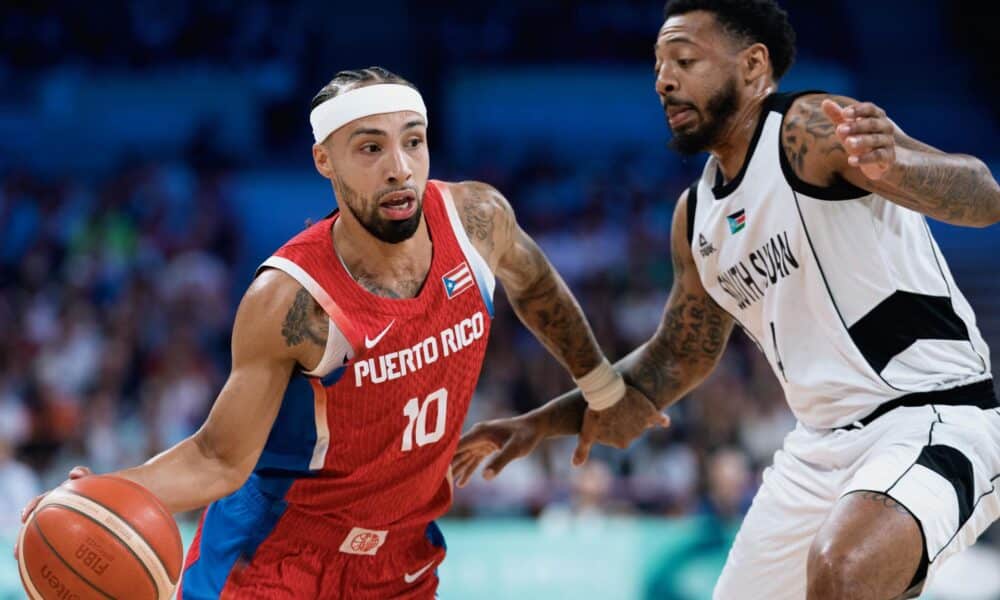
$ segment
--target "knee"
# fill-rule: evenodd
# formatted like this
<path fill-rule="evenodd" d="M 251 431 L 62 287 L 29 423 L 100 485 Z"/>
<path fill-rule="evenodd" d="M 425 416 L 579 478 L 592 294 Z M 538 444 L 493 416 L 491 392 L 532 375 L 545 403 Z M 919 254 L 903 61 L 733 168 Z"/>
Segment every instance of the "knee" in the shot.
<path fill-rule="evenodd" d="M 817 539 L 810 548 L 807 567 L 807 600 L 847 600 L 856 597 L 857 586 L 864 580 L 859 571 L 860 564 L 856 557 L 853 557 L 850 549 L 836 543 Z"/>

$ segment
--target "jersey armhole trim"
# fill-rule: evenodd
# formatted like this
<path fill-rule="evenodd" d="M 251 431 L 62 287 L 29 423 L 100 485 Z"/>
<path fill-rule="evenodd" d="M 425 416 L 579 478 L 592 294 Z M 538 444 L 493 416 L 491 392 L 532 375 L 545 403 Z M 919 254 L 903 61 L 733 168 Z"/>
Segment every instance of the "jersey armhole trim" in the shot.
<path fill-rule="evenodd" d="M 686 235 L 689 246 L 693 246 L 693 233 L 695 221 L 695 215 L 697 207 L 697 193 L 699 182 L 698 180 L 688 188 L 686 220 Z"/>
<path fill-rule="evenodd" d="M 310 371 L 303 371 L 303 374 L 312 377 L 319 377 L 327 375 L 321 371 L 331 362 L 335 360 L 338 354 L 344 354 L 348 359 L 360 354 L 361 339 L 341 309 L 324 289 L 301 267 L 291 260 L 278 256 L 271 256 L 261 264 L 256 273 L 266 268 L 273 268 L 281 271 L 293 278 L 320 304 L 329 317 L 330 327 L 324 354 L 316 368 Z"/>
<path fill-rule="evenodd" d="M 854 200 L 868 196 L 873 193 L 854 185 L 844 179 L 839 175 L 835 175 L 835 180 L 830 186 L 817 186 L 804 181 L 798 177 L 788 159 L 784 148 L 782 130 L 788 110 L 798 98 L 805 95 L 820 94 L 829 94 L 821 90 L 808 90 L 798 92 L 775 95 L 772 105 L 772 109 L 782 114 L 781 124 L 779 128 L 778 143 L 778 151 L 781 168 L 786 181 L 793 190 L 812 198 L 828 201 L 841 201 Z"/>
<path fill-rule="evenodd" d="M 452 195 L 448 185 L 443 182 L 434 182 L 441 195 L 455 237 L 472 270 L 483 300 L 492 319 L 494 315 L 493 297 L 496 283 L 494 274 L 485 259 L 471 242 L 459 215 Z"/>

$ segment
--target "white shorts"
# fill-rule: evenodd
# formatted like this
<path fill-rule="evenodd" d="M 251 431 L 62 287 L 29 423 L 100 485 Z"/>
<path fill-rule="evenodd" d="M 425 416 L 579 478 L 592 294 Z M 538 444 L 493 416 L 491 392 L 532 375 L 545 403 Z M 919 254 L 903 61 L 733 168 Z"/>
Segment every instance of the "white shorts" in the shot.
<path fill-rule="evenodd" d="M 854 491 L 875 491 L 887 494 L 908 509 L 918 520 L 923 532 L 929 561 L 927 582 L 947 558 L 973 544 L 980 534 L 1000 516 L 1000 409 L 983 410 L 973 406 L 942 406 L 900 407 L 857 429 L 815 431 L 801 425 L 788 435 L 770 467 L 735 540 L 713 595 L 716 600 L 805 600 L 807 555 L 816 533 L 839 498 Z"/>

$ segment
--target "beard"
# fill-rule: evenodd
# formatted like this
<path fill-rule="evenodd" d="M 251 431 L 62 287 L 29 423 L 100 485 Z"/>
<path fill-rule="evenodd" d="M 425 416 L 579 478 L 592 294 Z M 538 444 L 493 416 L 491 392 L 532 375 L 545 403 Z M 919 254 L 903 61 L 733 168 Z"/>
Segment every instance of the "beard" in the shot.
<path fill-rule="evenodd" d="M 338 200 L 342 201 L 358 222 L 373 236 L 383 242 L 391 244 L 400 243 L 412 237 L 419 226 L 422 215 L 423 193 L 414 186 L 405 186 L 401 188 L 388 189 L 377 193 L 373 199 L 367 199 L 341 181 L 335 184 Z M 379 212 L 379 199 L 389 193 L 398 191 L 402 189 L 411 189 L 415 192 L 417 206 L 413 215 L 403 220 L 396 220 L 384 219 Z"/>
<path fill-rule="evenodd" d="M 724 129 L 737 109 L 739 101 L 739 94 L 736 79 L 732 78 L 708 100 L 704 113 L 705 117 L 702 124 L 686 132 L 675 132 L 671 129 L 673 136 L 668 145 L 682 155 L 691 156 L 708 150 L 718 142 Z"/>

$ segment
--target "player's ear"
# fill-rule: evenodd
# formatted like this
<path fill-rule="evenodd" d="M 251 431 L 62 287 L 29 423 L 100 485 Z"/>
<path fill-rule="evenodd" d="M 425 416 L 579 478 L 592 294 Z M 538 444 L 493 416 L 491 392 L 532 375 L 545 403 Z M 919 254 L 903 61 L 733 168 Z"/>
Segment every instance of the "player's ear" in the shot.
<path fill-rule="evenodd" d="M 331 179 L 333 175 L 333 171 L 330 154 L 328 148 L 323 144 L 317 143 L 312 146 L 312 153 L 316 170 L 325 178 Z"/>
<path fill-rule="evenodd" d="M 749 83 L 767 75 L 770 70 L 769 52 L 766 46 L 761 43 L 756 43 L 744 49 L 741 53 L 741 58 L 740 65 L 744 82 Z"/>

